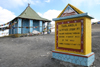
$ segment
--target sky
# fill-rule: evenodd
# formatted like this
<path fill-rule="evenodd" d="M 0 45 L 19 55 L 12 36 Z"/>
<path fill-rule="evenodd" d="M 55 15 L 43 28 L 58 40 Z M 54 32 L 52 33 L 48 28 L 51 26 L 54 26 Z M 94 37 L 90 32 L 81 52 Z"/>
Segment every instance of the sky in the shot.
<path fill-rule="evenodd" d="M 3 24 L 8 22 L 14 18 L 18 16 L 25 10 L 28 5 L 28 3 L 30 3 L 30 7 L 40 15 L 40 16 L 48 19 L 51 20 L 54 18 L 56 18 L 60 13 L 67 5 L 69 3 L 74 6 L 86 13 L 88 13 L 96 19 L 91 20 L 93 21 L 92 22 L 100 21 L 100 0 L 0 0 L 0 24 Z M 51 23 L 54 24 L 54 22 Z"/>

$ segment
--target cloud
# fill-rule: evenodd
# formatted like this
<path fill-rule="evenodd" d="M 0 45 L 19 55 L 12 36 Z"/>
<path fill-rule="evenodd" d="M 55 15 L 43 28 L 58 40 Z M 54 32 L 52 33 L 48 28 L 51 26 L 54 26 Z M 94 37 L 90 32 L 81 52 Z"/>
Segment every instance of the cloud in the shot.
<path fill-rule="evenodd" d="M 50 0 L 46 0 L 45 2 L 50 2 Z"/>
<path fill-rule="evenodd" d="M 3 9 L 1 6 L 0 9 L 0 24 L 3 24 L 8 22 L 16 17 L 14 13 L 6 9 Z"/>

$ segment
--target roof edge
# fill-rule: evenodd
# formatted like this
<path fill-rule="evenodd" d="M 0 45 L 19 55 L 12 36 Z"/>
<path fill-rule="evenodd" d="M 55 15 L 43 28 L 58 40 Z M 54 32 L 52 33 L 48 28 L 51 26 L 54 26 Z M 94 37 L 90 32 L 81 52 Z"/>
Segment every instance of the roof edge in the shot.
<path fill-rule="evenodd" d="M 93 19 L 95 18 L 89 15 L 87 14 L 89 13 L 84 13 L 80 14 L 74 15 L 63 17 L 51 19 L 54 21 L 62 20 L 67 19 L 75 18 L 82 17 L 87 17 L 91 19 Z"/>
<path fill-rule="evenodd" d="M 84 13 L 84 12 L 72 5 L 71 4 L 67 4 L 67 5 L 61 12 L 57 17 L 58 19 L 66 9 L 68 6 L 69 6 L 79 13 L 80 14 Z"/>
<path fill-rule="evenodd" d="M 34 19 L 30 18 L 19 17 L 15 17 L 18 18 L 27 19 L 32 20 L 36 20 L 43 21 L 50 22 L 52 21 L 47 19 L 45 20 Z M 45 19 L 44 17 L 43 19 Z M 14 17 L 14 19 L 15 19 L 15 18 Z"/>

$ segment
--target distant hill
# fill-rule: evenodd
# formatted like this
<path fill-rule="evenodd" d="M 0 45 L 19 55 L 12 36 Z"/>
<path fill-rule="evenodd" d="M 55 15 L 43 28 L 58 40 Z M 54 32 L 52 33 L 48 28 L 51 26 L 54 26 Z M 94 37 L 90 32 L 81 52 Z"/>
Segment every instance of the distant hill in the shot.
<path fill-rule="evenodd" d="M 92 25 L 92 33 L 95 32 L 93 33 L 97 32 L 100 32 L 100 24 L 96 24 Z"/>
<path fill-rule="evenodd" d="M 92 29 L 100 29 L 100 24 L 93 24 L 92 27 Z"/>

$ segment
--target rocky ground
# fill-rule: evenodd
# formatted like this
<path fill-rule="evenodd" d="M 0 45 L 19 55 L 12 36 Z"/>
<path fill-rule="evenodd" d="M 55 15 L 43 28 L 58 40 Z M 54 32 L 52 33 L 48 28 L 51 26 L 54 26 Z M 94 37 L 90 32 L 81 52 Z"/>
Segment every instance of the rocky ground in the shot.
<path fill-rule="evenodd" d="M 25 37 L 14 38 L 8 37 L 0 38 L 0 67 L 82 67 L 84 66 L 80 66 L 65 62 L 53 59 L 52 58 L 52 50 L 54 50 L 54 46 L 55 40 L 54 33 L 52 33 L 50 34 L 41 35 L 37 36 Z M 99 53 L 100 49 L 100 24 L 99 26 L 97 25 L 93 25 L 92 28 L 93 28 L 92 31 L 92 50 L 95 54 L 96 58 L 95 57 L 95 62 L 93 63 L 91 67 L 99 67 L 100 65 L 100 51 Z"/>
<path fill-rule="evenodd" d="M 95 59 L 94 66 L 96 67 L 100 67 L 100 51 L 99 53 L 100 49 L 100 24 L 96 24 L 92 25 L 92 50 L 95 54 Z"/>

